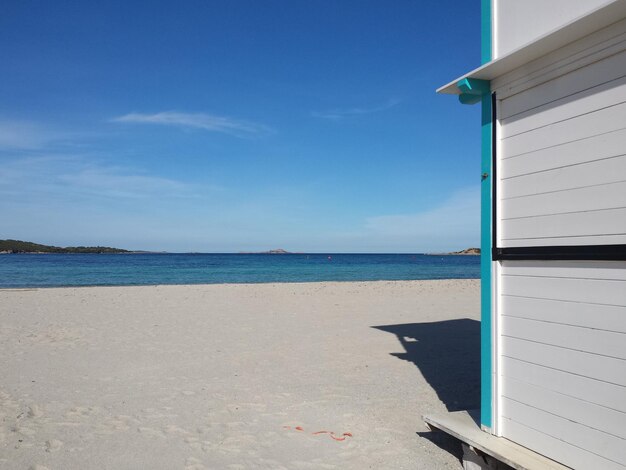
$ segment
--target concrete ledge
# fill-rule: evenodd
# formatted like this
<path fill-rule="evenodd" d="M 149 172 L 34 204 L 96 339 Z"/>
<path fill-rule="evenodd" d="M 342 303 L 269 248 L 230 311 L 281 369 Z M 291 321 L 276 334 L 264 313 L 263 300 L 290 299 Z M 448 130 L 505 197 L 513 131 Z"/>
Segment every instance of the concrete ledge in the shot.
<path fill-rule="evenodd" d="M 438 415 L 431 415 L 423 416 L 423 420 L 432 428 L 436 428 L 449 434 L 479 451 L 517 470 L 569 470 L 569 468 L 504 438 L 497 437 L 480 429 L 478 418 L 479 414 L 477 410 L 461 411 Z"/>

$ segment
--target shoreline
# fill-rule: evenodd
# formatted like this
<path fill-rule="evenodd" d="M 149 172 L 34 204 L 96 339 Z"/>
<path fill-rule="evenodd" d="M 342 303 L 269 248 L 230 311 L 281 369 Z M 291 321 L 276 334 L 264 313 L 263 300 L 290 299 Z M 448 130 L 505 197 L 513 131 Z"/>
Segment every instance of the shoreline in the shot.
<path fill-rule="evenodd" d="M 10 286 L 4 287 L 0 286 L 0 292 L 10 290 L 34 290 L 65 289 L 74 288 L 78 289 L 87 288 L 97 288 L 154 287 L 185 287 L 208 286 L 230 286 L 263 285 L 282 285 L 323 284 L 347 284 L 352 283 L 356 284 L 369 283 L 403 283 L 441 281 L 456 281 L 471 280 L 480 281 L 480 277 L 461 277 L 457 278 L 410 279 L 389 279 L 367 280 L 343 280 L 321 281 L 298 281 L 276 282 L 251 281 L 249 282 L 218 282 L 214 283 L 154 284 L 106 284 L 72 285 L 51 285 L 17 286 L 19 287 Z"/>

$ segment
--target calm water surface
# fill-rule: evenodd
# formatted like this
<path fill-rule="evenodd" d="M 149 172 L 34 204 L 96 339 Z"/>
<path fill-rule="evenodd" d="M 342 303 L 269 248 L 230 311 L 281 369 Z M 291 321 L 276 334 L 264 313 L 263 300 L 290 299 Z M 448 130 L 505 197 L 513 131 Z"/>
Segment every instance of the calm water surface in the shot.
<path fill-rule="evenodd" d="M 437 256 L 417 254 L 299 254 L 276 255 L 254 254 L 11 254 L 0 256 L 0 287 L 106 286 L 119 285 L 248 283 L 387 280 L 409 280 L 463 278 L 480 278 L 480 256 Z"/>

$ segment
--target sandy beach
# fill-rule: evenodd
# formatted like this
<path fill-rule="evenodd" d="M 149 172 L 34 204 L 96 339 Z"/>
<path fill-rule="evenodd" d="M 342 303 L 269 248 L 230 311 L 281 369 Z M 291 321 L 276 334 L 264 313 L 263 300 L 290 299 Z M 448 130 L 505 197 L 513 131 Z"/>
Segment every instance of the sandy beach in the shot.
<path fill-rule="evenodd" d="M 129 469 L 440 469 L 460 469 L 455 442 L 443 435 L 430 433 L 420 418 L 426 413 L 479 407 L 479 280 L 425 281 L 71 288 L 0 290 L 0 468 L 44 470 Z"/>

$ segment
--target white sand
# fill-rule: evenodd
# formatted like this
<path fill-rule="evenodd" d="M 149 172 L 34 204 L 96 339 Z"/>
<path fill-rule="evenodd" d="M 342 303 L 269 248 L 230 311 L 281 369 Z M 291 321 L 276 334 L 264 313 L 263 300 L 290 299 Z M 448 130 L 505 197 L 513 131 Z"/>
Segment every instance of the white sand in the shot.
<path fill-rule="evenodd" d="M 438 281 L 77 288 L 0 291 L 0 469 L 235 469 L 256 468 L 279 469 L 461 469 L 456 457 L 417 433 L 427 433 L 421 414 L 476 404 L 476 355 L 463 349 L 477 346 L 474 336 L 467 341 L 467 332 L 477 333 L 479 310 L 479 281 L 473 280 Z M 464 358 L 473 363 L 469 377 L 458 376 Z M 311 434 L 318 431 L 331 431 L 346 440 L 336 441 L 328 434 Z M 405 325 L 385 329 L 371 328 L 383 325 Z M 432 325 L 412 325 L 426 322 L 439 322 Z"/>

